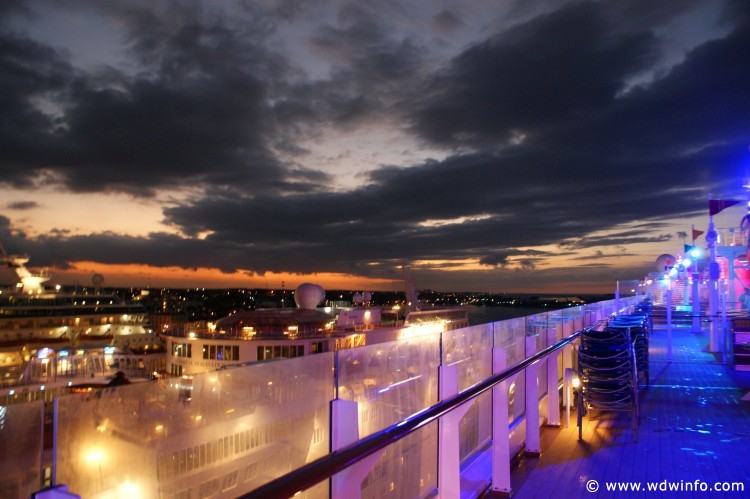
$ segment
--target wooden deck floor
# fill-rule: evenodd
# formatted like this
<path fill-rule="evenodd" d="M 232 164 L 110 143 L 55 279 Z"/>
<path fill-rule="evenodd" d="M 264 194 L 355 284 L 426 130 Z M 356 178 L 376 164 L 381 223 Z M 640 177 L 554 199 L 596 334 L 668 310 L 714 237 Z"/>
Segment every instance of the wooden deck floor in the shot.
<path fill-rule="evenodd" d="M 573 412 L 570 428 L 544 428 L 542 434 L 542 456 L 538 459 L 525 458 L 512 474 L 512 491 L 515 498 L 604 497 L 750 497 L 750 402 L 741 400 L 750 390 L 750 372 L 736 372 L 721 364 L 721 359 L 707 352 L 708 334 L 673 330 L 673 361 L 666 362 L 666 331 L 656 329 L 650 339 L 650 387 L 641 391 L 638 441 L 634 442 L 629 415 L 624 413 L 605 415 L 593 420 L 584 417 L 583 441 L 579 441 Z M 677 487 L 677 491 L 628 492 L 607 490 L 608 484 L 637 484 L 645 490 L 650 482 L 658 488 Z M 745 492 L 694 492 L 705 484 L 711 490 L 717 482 L 742 482 Z"/>

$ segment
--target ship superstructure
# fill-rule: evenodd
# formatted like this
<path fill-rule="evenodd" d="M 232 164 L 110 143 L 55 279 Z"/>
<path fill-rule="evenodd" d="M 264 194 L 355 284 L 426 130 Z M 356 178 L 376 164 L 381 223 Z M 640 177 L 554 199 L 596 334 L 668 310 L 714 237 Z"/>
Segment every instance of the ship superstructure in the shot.
<path fill-rule="evenodd" d="M 141 360 L 142 367 L 133 355 L 151 351 L 163 352 L 161 340 L 151 331 L 145 309 L 139 304 L 130 302 L 114 293 L 102 291 L 99 286 L 79 292 L 65 292 L 58 286 L 53 289 L 44 288 L 44 283 L 50 278 L 46 271 L 34 273 L 26 267 L 29 257 L 8 255 L 2 248 L 2 259 L 19 277 L 15 287 L 0 289 L 0 391 L 0 397 L 5 396 L 7 401 L 28 401 L 43 395 L 52 396 L 56 385 L 66 386 L 79 383 L 84 379 L 90 382 L 92 377 L 112 375 L 116 370 L 128 370 L 131 375 L 137 371 L 146 373 L 163 368 L 164 359 L 150 358 L 157 363 L 148 366 Z"/>

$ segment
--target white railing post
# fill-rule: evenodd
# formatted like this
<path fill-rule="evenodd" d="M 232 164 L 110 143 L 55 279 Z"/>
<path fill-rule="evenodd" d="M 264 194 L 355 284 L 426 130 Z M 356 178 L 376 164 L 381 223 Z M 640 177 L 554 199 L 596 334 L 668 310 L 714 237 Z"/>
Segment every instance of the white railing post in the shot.
<path fill-rule="evenodd" d="M 672 362 L 672 295 L 671 282 L 666 294 L 666 305 L 667 347 L 667 358 L 668 362 Z"/>
<path fill-rule="evenodd" d="M 492 414 L 493 420 L 492 473 L 492 493 L 510 497 L 511 493 L 510 435 L 509 426 L 509 389 L 518 375 L 500 383 L 493 388 L 493 409 Z M 507 353 L 505 348 L 499 347 L 493 347 L 493 374 L 499 373 L 507 367 Z"/>
<path fill-rule="evenodd" d="M 442 417 L 438 420 L 439 430 L 438 469 L 438 497 L 444 499 L 458 498 L 461 494 L 460 485 L 460 421 L 471 406 L 471 403 L 465 403 Z M 456 365 L 440 365 L 439 370 L 439 395 L 441 401 L 446 399 L 458 393 L 458 371 Z"/>
<path fill-rule="evenodd" d="M 525 454 L 534 457 L 541 455 L 539 413 L 538 378 L 538 363 L 526 368 L 525 398 L 526 418 L 526 445 Z M 535 354 L 537 350 L 536 346 L 537 336 L 528 336 L 526 339 L 526 358 Z"/>
<path fill-rule="evenodd" d="M 331 452 L 335 451 L 359 440 L 358 423 L 358 403 L 354 401 L 336 399 L 331 401 Z M 331 499 L 352 499 L 360 497 L 361 489 L 361 483 L 373 468 L 384 451 L 374 453 L 333 476 L 331 480 Z"/>
<path fill-rule="evenodd" d="M 547 357 L 547 425 L 560 427 L 560 400 L 558 386 L 559 386 L 558 371 L 558 359 L 560 354 L 560 350 L 556 350 Z M 547 329 L 547 345 L 553 345 L 558 339 L 558 330 L 562 331 L 562 324 L 557 324 L 555 328 Z"/>
<path fill-rule="evenodd" d="M 692 325 L 691 332 L 696 333 L 702 332 L 701 323 L 701 307 L 700 303 L 699 280 L 700 276 L 698 272 L 696 271 L 692 273 L 692 289 L 691 293 L 692 303 L 691 309 L 692 311 Z"/>

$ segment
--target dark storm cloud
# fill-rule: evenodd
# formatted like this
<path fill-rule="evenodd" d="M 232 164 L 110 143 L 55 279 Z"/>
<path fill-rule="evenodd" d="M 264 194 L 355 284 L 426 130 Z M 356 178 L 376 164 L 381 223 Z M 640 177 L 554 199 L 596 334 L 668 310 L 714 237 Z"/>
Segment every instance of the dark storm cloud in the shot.
<path fill-rule="evenodd" d="M 671 241 L 673 238 L 672 234 L 662 234 L 655 236 L 648 237 L 640 236 L 630 236 L 624 237 L 614 234 L 605 236 L 591 236 L 563 243 L 561 246 L 567 249 L 579 249 L 604 246 L 613 246 L 627 244 L 658 243 Z"/>
<path fill-rule="evenodd" d="M 562 253 L 553 253 L 535 250 L 524 250 L 511 249 L 501 252 L 495 252 L 482 257 L 477 261 L 481 265 L 485 265 L 498 268 L 507 268 L 515 264 L 520 268 L 528 268 L 531 262 L 542 260 L 538 257 L 556 256 L 560 256 Z M 524 256 L 533 256 L 533 258 L 510 259 L 511 257 Z"/>
<path fill-rule="evenodd" d="M 511 139 L 514 131 L 530 128 L 536 133 L 557 126 L 560 122 L 580 119 L 595 113 L 613 101 L 617 92 L 623 87 L 626 78 L 647 66 L 656 56 L 655 36 L 648 32 L 618 32 L 605 16 L 607 6 L 591 3 L 578 3 L 536 18 L 503 34 L 469 49 L 454 60 L 448 70 L 436 78 L 426 98 L 414 112 L 415 131 L 438 143 L 453 144 L 469 141 L 492 142 Z"/>
<path fill-rule="evenodd" d="M 647 218 L 657 208 L 664 214 L 678 215 L 681 205 L 678 194 L 652 201 L 636 192 L 613 199 L 606 190 L 593 189 L 584 183 L 571 182 L 561 185 L 539 186 L 532 177 L 523 183 L 524 164 L 515 168 L 496 155 L 467 155 L 408 169 L 382 169 L 372 176 L 373 184 L 352 192 L 287 196 L 282 199 L 263 197 L 238 200 L 215 197 L 196 201 L 193 205 L 170 208 L 165 213 L 168 220 L 188 233 L 213 232 L 209 239 L 218 243 L 230 241 L 248 245 L 247 261 L 258 271 L 274 270 L 273 261 L 283 261 L 294 271 L 315 270 L 350 271 L 362 262 L 407 259 L 450 259 L 475 258 L 488 265 L 502 265 L 504 260 L 497 255 L 525 253 L 513 251 L 521 240 L 529 247 L 566 242 L 571 247 L 580 248 L 642 242 L 665 239 L 626 234 L 610 238 L 602 237 L 579 242 L 580 235 L 606 229 L 634 219 Z M 477 219 L 453 224 L 429 224 L 426 220 L 447 220 L 472 216 Z"/>
<path fill-rule="evenodd" d="M 0 102 L 4 111 L 0 120 L 0 166 L 4 183 L 28 187 L 45 175 L 76 192 L 122 191 L 137 195 L 150 195 L 160 188 L 189 185 L 230 186 L 246 190 L 303 191 L 311 187 L 302 185 L 303 176 L 290 180 L 288 171 L 271 153 L 268 144 L 273 131 L 272 120 L 265 102 L 269 84 L 286 71 L 283 62 L 266 50 L 251 43 L 218 20 L 204 20 L 188 9 L 180 12 L 183 24 L 173 26 L 150 10 L 134 8 L 116 12 L 128 35 L 130 55 L 142 71 L 128 75 L 112 68 L 103 68 L 94 73 L 74 69 L 62 54 L 19 35 L 0 31 Z"/>
<path fill-rule="evenodd" d="M 601 259 L 618 258 L 626 256 L 634 256 L 624 251 L 616 253 L 606 253 L 600 250 L 597 250 L 592 253 L 577 257 L 571 259 L 574 260 L 579 260 L 583 261 Z"/>
<path fill-rule="evenodd" d="M 82 259 L 190 267 L 215 266 L 225 271 L 339 272 L 397 278 L 395 267 L 403 261 L 476 261 L 488 269 L 474 289 L 529 279 L 528 270 L 541 282 L 611 282 L 628 271 L 640 275 L 649 264 L 622 270 L 597 262 L 586 271 L 543 268 L 542 262 L 556 255 L 526 248 L 552 245 L 573 258 L 596 259 L 627 255 L 631 246 L 672 240 L 661 220 L 705 213 L 707 192 L 727 192 L 746 154 L 750 116 L 750 30 L 743 2 L 732 3 L 725 36 L 699 44 L 674 66 L 660 66 L 666 57 L 663 27 L 696 2 L 632 2 L 551 3 L 520 15 L 518 24 L 464 50 L 433 74 L 428 74 L 429 46 L 389 28 L 387 15 L 366 4 L 345 4 L 333 21 L 311 30 L 312 49 L 330 64 L 329 77 L 311 80 L 263 43 L 282 21 L 299 17 L 293 1 L 266 17 L 260 16 L 244 30 L 187 8 L 173 9 L 168 16 L 126 4 L 108 7 L 110 14 L 125 23 L 130 59 L 139 70 L 130 74 L 110 67 L 94 73 L 74 68 L 63 54 L 20 35 L 0 31 L 0 168 L 5 182 L 29 187 L 44 173 L 75 191 L 117 190 L 143 194 L 174 186 L 210 185 L 210 193 L 164 209 L 165 221 L 187 236 L 160 234 L 132 237 L 105 233 L 73 236 L 63 231 L 32 240 L 0 223 L 1 236 L 52 265 Z M 427 146 L 454 153 L 407 167 L 384 166 L 367 174 L 367 185 L 348 191 L 325 190 L 330 177 L 304 164 L 308 152 L 297 139 L 322 136 L 322 128 L 331 125 L 347 130 L 388 117 Z M 443 11 L 431 18 L 443 31 L 460 27 L 462 13 Z M 477 279 L 477 273 L 451 272 L 456 279 Z M 245 8 L 259 13 L 266 8 L 249 1 Z M 283 153 L 298 163 L 283 163 L 275 154 Z"/>
<path fill-rule="evenodd" d="M 325 24 L 319 27 L 309 39 L 312 49 L 325 60 L 331 63 L 329 79 L 323 82 L 311 82 L 294 83 L 281 101 L 281 110 L 288 111 L 283 116 L 297 119 L 296 126 L 305 125 L 298 119 L 311 120 L 313 126 L 323 123 L 346 129 L 382 119 L 385 112 L 394 113 L 392 106 L 419 88 L 424 71 L 423 62 L 429 55 L 428 49 L 421 40 L 403 35 L 391 27 L 390 9 L 381 4 L 345 3 L 339 10 L 335 24 Z"/>
<path fill-rule="evenodd" d="M 684 62 L 649 85 L 621 95 L 627 77 L 649 67 L 659 46 L 651 32 L 614 30 L 598 4 L 579 4 L 526 23 L 457 57 L 414 111 L 415 129 L 428 139 L 453 144 L 484 144 L 498 151 L 458 155 L 407 169 L 385 167 L 370 174 L 371 184 L 354 192 L 276 199 L 202 200 L 166 211 L 166 219 L 190 232 L 212 231 L 216 241 L 243 241 L 260 252 L 273 250 L 278 259 L 293 263 L 291 267 L 350 271 L 360 263 L 372 260 L 476 258 L 484 264 L 502 267 L 520 240 L 527 246 L 559 244 L 566 248 L 579 249 L 670 241 L 672 234 L 648 232 L 661 226 L 660 219 L 704 212 L 706 188 L 722 188 L 727 180 L 720 170 L 705 165 L 726 164 L 739 146 L 737 140 L 697 147 L 713 137 L 699 132 L 700 115 L 685 115 L 687 107 L 719 117 L 710 124 L 724 130 L 747 130 L 746 94 L 740 90 L 750 75 L 739 59 L 750 59 L 747 32 L 742 25 L 727 38 L 709 42 L 688 54 Z M 581 236 L 607 230 L 642 219 L 641 230 L 596 236 Z M 528 132 L 528 137 L 512 147 L 503 147 L 515 127 Z M 716 101 L 736 100 L 739 109 L 707 110 Z M 430 224 L 423 221 L 455 219 L 469 217 L 461 224 Z M 709 91 L 711 84 L 729 92 L 729 97 Z M 535 262 L 527 258 L 522 264 L 531 267 Z M 653 139 L 652 134 L 662 135 L 661 143 Z M 298 248 L 304 248 L 304 256 L 295 254 Z"/>
<path fill-rule="evenodd" d="M 32 186 L 35 175 L 34 166 L 41 164 L 47 159 L 44 150 L 59 150 L 59 140 L 54 136 L 58 125 L 55 120 L 30 103 L 35 98 L 54 97 L 73 76 L 73 69 L 52 49 L 28 39 L 0 31 L 0 120 L 0 177 L 3 182 L 19 187 Z"/>
<path fill-rule="evenodd" d="M 36 208 L 40 206 L 38 202 L 32 201 L 20 201 L 16 202 L 11 202 L 6 205 L 8 209 L 15 210 L 28 210 Z"/>

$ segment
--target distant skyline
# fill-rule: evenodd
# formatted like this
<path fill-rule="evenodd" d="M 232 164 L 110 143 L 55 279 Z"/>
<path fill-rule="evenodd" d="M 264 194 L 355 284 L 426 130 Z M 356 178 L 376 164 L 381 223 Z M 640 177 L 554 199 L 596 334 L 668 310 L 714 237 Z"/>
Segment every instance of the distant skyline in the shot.
<path fill-rule="evenodd" d="M 9 253 L 30 253 L 32 267 L 48 267 L 54 282 L 89 284 L 92 273 L 104 274 L 106 286 L 281 288 L 314 281 L 329 289 L 402 290 L 402 264 L 408 264 L 417 287 L 437 290 L 552 293 L 612 293 L 615 281 L 642 278 L 661 253 L 678 254 L 692 225 L 707 228 L 707 198 L 743 200 L 715 217 L 718 227 L 736 226 L 747 209 L 741 184 L 750 169 L 750 3 L 744 0 L 460 1 L 151 1 L 34 0 L 0 3 L 0 241 Z"/>

